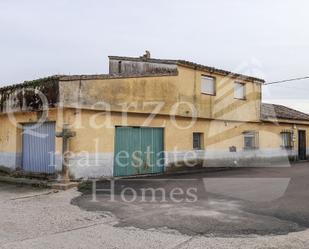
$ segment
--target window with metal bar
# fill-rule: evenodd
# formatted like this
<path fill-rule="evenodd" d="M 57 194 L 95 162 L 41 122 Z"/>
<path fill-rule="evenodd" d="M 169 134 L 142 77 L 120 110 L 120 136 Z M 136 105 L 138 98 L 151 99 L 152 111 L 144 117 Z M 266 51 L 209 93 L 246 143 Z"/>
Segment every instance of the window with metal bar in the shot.
<path fill-rule="evenodd" d="M 243 133 L 244 135 L 244 149 L 247 150 L 251 150 L 258 149 L 259 145 L 259 141 L 258 132 L 252 131 L 247 131 Z"/>
<path fill-rule="evenodd" d="M 202 150 L 203 148 L 203 133 L 193 133 L 193 149 L 196 150 Z"/>
<path fill-rule="evenodd" d="M 292 132 L 284 131 L 285 132 L 281 132 L 282 144 L 282 146 L 281 147 L 285 149 L 291 149 L 293 147 L 292 142 Z"/>

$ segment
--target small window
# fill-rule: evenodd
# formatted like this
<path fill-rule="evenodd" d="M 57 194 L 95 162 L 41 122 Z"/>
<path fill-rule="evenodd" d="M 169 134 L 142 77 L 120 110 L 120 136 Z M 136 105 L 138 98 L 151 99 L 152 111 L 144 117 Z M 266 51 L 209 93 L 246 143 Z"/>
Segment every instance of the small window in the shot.
<path fill-rule="evenodd" d="M 234 98 L 239 99 L 240 99 L 244 100 L 245 98 L 245 85 L 246 84 L 242 83 L 235 82 L 234 89 Z"/>
<path fill-rule="evenodd" d="M 292 132 L 284 131 L 285 132 L 281 132 L 282 144 L 282 148 L 287 149 L 291 149 L 292 147 Z"/>
<path fill-rule="evenodd" d="M 248 132 L 244 132 L 244 149 L 246 150 L 250 150 L 257 149 L 258 147 L 258 133 L 254 131 L 246 131 Z"/>
<path fill-rule="evenodd" d="M 193 133 L 193 149 L 196 150 L 202 150 L 203 148 L 203 133 Z"/>
<path fill-rule="evenodd" d="M 202 76 L 201 81 L 201 93 L 212 95 L 214 95 L 216 94 L 215 87 L 215 78 L 206 76 Z"/>

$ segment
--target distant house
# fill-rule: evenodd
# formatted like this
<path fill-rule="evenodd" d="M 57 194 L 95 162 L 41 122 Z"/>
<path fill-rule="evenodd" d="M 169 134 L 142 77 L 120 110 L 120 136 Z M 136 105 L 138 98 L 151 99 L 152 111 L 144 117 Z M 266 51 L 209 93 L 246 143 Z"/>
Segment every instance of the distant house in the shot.
<path fill-rule="evenodd" d="M 264 80 L 186 61 L 154 59 L 148 54 L 137 58 L 113 56 L 109 57 L 109 75 L 59 75 L 7 87 L 0 88 L 0 165 L 13 169 L 36 173 L 56 174 L 61 171 L 63 137 L 56 138 L 56 132 L 61 132 L 65 123 L 76 135 L 69 139 L 69 155 L 67 155 L 71 177 L 78 178 L 113 176 L 122 176 L 157 173 L 192 167 L 231 166 L 254 166 L 291 160 L 305 160 L 309 152 L 307 148 L 309 125 L 309 115 L 283 106 L 261 103 L 261 93 Z M 39 124 L 39 119 L 45 122 Z"/>

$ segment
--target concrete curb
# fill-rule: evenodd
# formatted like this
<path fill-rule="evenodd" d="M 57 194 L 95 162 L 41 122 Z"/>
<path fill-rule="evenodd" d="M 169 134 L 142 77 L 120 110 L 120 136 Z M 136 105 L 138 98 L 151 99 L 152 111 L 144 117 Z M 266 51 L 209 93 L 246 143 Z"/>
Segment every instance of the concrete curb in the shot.
<path fill-rule="evenodd" d="M 55 181 L 42 180 L 25 178 L 17 177 L 19 178 L 8 176 L 0 176 L 0 182 L 2 182 L 12 184 L 26 185 L 34 187 L 47 188 L 49 188 L 59 190 L 67 190 L 71 188 L 76 187 L 80 184 L 77 182 L 60 183 Z"/>
<path fill-rule="evenodd" d="M 13 184 L 18 184 L 32 186 L 48 188 L 52 185 L 47 181 L 34 179 L 21 178 L 17 178 L 8 176 L 0 176 L 0 182 L 8 183 Z"/>
<path fill-rule="evenodd" d="M 209 173 L 223 171 L 233 170 L 238 169 L 235 167 L 210 167 L 206 168 L 190 170 L 174 171 L 159 173 L 145 174 L 126 176 L 108 177 L 92 178 L 81 180 L 81 182 L 90 182 L 94 180 L 96 181 L 113 180 L 118 180 L 133 179 L 144 178 L 163 177 L 168 177 L 185 175 L 189 175 L 199 173 Z"/>

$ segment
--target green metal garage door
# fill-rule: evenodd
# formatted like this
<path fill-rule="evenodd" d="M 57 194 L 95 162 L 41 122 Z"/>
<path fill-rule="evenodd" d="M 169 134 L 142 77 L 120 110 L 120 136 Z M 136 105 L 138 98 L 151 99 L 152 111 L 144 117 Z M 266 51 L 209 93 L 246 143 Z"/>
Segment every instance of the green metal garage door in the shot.
<path fill-rule="evenodd" d="M 128 176 L 133 175 L 144 174 L 159 173 L 164 171 L 164 155 L 163 132 L 162 128 L 134 127 L 116 127 L 115 148 L 114 171 L 114 176 Z"/>

